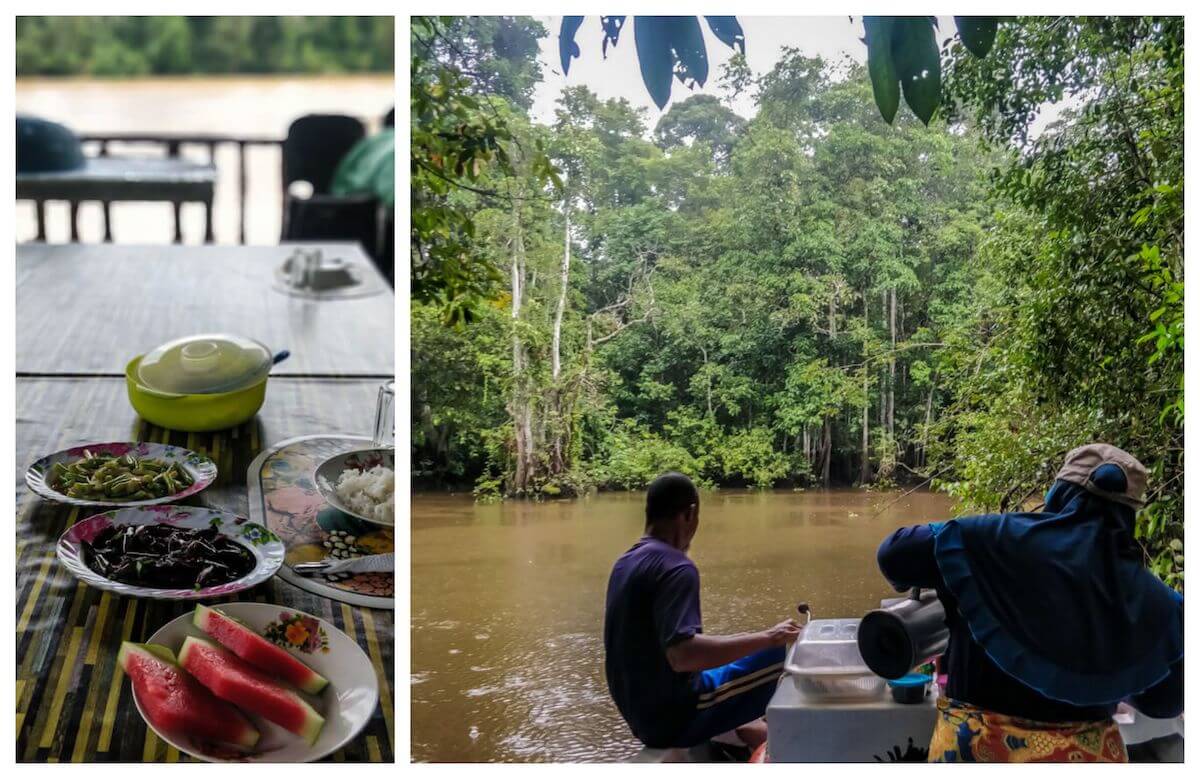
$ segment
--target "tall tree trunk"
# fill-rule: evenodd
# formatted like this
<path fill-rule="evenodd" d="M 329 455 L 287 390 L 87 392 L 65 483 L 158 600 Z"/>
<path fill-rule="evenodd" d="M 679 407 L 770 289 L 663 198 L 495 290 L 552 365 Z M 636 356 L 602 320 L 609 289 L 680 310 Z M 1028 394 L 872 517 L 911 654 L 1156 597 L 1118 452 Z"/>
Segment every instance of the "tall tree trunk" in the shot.
<path fill-rule="evenodd" d="M 860 484 L 868 484 L 872 479 L 870 453 L 870 403 L 869 380 L 870 370 L 867 352 L 867 344 L 864 340 L 863 351 L 862 383 L 863 395 L 863 400 L 861 420 L 861 458 L 859 480 Z M 869 293 L 864 290 L 863 297 L 864 339 L 870 331 L 869 304 Z"/>
<path fill-rule="evenodd" d="M 562 393 L 563 389 L 560 385 L 561 365 L 561 334 L 569 283 L 570 257 L 571 242 L 570 233 L 570 206 L 569 199 L 564 203 L 564 249 L 560 272 L 560 291 L 554 316 L 551 345 L 552 400 L 551 457 L 551 474 L 557 475 L 566 471 L 566 461 L 564 447 L 565 428 L 567 424 L 562 407 Z"/>
<path fill-rule="evenodd" d="M 921 466 L 924 467 L 927 463 L 927 447 L 932 418 L 932 412 L 933 398 L 935 390 L 937 375 L 935 371 L 931 378 L 931 382 L 926 401 L 925 427 L 923 432 L 921 446 Z"/>
<path fill-rule="evenodd" d="M 830 487 L 830 466 L 832 450 L 831 424 L 828 416 L 823 421 L 822 446 L 822 455 L 821 482 L 823 486 Z"/>
<path fill-rule="evenodd" d="M 886 428 L 887 396 L 886 390 L 887 386 L 887 371 L 885 367 L 881 367 L 880 371 L 879 382 L 878 417 L 878 427 L 882 430 Z"/>
<path fill-rule="evenodd" d="M 803 426 L 802 435 L 802 450 L 805 463 L 810 474 L 812 469 L 811 445 L 809 428 L 807 424 Z"/>
<path fill-rule="evenodd" d="M 528 488 L 531 475 L 534 448 L 531 398 L 527 386 L 524 345 L 521 339 L 519 325 L 523 302 L 525 279 L 525 250 L 522 225 L 518 202 L 514 200 L 513 211 L 514 222 L 513 251 L 511 271 L 511 302 L 513 379 L 513 392 L 510 403 L 510 414 L 514 427 L 514 460 L 513 481 L 510 492 L 520 494 Z"/>
<path fill-rule="evenodd" d="M 864 396 L 862 412 L 862 438 L 861 442 L 862 450 L 861 454 L 860 483 L 864 485 L 869 483 L 872 479 L 870 455 L 869 435 L 870 413 L 869 382 L 868 383 L 869 371 L 865 365 L 863 371 L 863 386 Z"/>
<path fill-rule="evenodd" d="M 564 209 L 564 249 L 560 272 L 560 292 L 554 317 L 551 346 L 552 372 L 552 380 L 557 384 L 561 370 L 561 331 L 568 290 L 571 246 L 570 233 L 570 219 L 569 204 Z"/>
<path fill-rule="evenodd" d="M 890 323 L 891 351 L 889 362 L 888 402 L 887 423 L 888 436 L 894 440 L 895 434 L 895 389 L 897 336 L 896 321 L 896 291 L 894 287 L 890 290 Z"/>

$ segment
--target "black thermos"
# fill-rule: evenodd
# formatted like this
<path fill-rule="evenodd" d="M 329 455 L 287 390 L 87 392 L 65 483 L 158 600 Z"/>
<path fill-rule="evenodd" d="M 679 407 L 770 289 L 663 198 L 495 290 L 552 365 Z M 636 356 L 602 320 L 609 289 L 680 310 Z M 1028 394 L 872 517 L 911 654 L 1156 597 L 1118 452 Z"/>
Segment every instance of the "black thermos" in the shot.
<path fill-rule="evenodd" d="M 864 661 L 871 671 L 885 679 L 899 679 L 930 658 L 942 654 L 948 645 L 949 631 L 946 625 L 944 608 L 934 591 L 923 592 L 917 587 L 908 597 L 895 600 L 867 613 L 863 618 L 857 632 L 858 647 Z"/>

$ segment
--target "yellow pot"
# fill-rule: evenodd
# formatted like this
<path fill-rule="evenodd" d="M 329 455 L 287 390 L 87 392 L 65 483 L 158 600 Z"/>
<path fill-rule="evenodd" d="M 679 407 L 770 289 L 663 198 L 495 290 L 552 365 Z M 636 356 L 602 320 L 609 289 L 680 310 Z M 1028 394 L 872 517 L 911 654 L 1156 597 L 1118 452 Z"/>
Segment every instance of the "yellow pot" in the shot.
<path fill-rule="evenodd" d="M 251 386 L 231 392 L 207 394 L 177 394 L 160 392 L 142 385 L 137 379 L 137 369 L 143 356 L 139 355 L 127 364 L 125 372 L 129 402 L 142 418 L 153 424 L 168 429 L 187 432 L 206 432 L 230 428 L 250 420 L 263 405 L 267 381 L 266 377 Z"/>

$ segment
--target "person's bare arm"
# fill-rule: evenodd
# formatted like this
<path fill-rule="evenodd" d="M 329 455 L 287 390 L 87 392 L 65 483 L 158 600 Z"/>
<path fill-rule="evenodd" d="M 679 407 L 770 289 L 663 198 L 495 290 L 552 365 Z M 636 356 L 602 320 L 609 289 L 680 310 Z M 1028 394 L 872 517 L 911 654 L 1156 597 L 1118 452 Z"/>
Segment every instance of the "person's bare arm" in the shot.
<path fill-rule="evenodd" d="M 753 653 L 767 648 L 783 646 L 797 638 L 801 628 L 795 620 L 788 620 L 767 630 L 755 632 L 721 636 L 707 635 L 700 633 L 671 645 L 666 651 L 667 660 L 673 670 L 679 673 L 697 672 L 721 666 Z"/>

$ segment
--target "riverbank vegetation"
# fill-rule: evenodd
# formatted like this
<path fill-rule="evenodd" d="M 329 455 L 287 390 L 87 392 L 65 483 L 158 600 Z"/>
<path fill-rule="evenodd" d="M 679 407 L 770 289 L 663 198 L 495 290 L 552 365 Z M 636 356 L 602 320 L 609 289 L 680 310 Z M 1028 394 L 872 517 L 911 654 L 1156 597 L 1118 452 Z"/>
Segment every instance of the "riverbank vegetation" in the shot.
<path fill-rule="evenodd" d="M 1012 510 L 1045 489 L 1068 448 L 1092 440 L 1107 440 L 1134 452 L 1152 471 L 1151 499 L 1138 528 L 1159 575 L 1182 585 L 1183 20 L 1034 17 L 1003 21 L 987 58 L 974 57 L 956 40 L 942 52 L 942 105 L 928 127 L 904 111 L 889 125 L 880 118 L 865 66 L 837 66 L 789 49 L 770 72 L 755 77 L 737 56 L 721 75 L 722 96 L 692 94 L 654 120 L 624 101 L 601 100 L 583 84 L 563 90 L 549 126 L 529 119 L 529 96 L 540 75 L 534 43 L 546 30 L 531 20 L 424 19 L 413 27 L 414 201 L 412 342 L 414 479 L 419 486 L 469 485 L 481 495 L 540 497 L 639 487 L 662 470 L 679 469 L 711 484 L 767 487 L 930 483 L 961 498 L 964 510 Z M 1033 131 L 1040 108 L 1067 101 L 1050 127 Z M 728 101 L 739 92 L 754 96 L 752 119 L 733 112 Z M 435 120 L 473 129 L 468 136 L 422 131 Z"/>
<path fill-rule="evenodd" d="M 314 74 L 375 72 L 394 73 L 394 21 L 393 17 L 113 16 L 17 16 L 16 21 L 16 76 L 86 76 L 107 78 L 193 74 Z"/>

